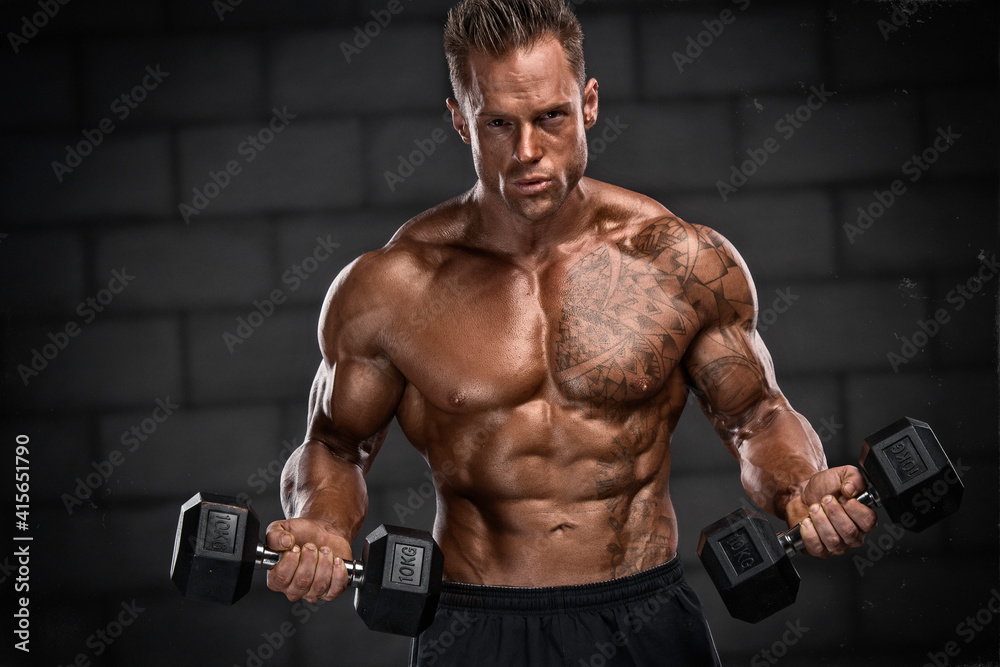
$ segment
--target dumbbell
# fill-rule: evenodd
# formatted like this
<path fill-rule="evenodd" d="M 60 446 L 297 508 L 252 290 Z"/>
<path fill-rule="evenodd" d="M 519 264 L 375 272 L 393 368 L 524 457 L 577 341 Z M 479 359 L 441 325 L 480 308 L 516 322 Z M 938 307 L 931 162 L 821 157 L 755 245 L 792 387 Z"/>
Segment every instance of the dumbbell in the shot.
<path fill-rule="evenodd" d="M 182 505 L 177 526 L 170 574 L 171 579 L 186 599 L 231 605 L 248 593 L 255 568 L 271 569 L 282 555 L 268 549 L 259 540 L 260 520 L 252 507 L 235 497 L 199 492 Z M 370 630 L 414 637 L 430 625 L 439 599 L 443 565 L 443 554 L 431 535 L 425 531 L 382 525 L 366 537 L 361 562 L 345 561 L 350 587 L 355 588 L 355 608 Z"/>
<path fill-rule="evenodd" d="M 856 498 L 869 507 L 883 507 L 895 523 L 914 532 L 920 532 L 958 510 L 964 489 L 961 480 L 932 430 L 926 423 L 908 418 L 903 418 L 869 436 L 863 443 L 859 463 L 867 482 L 867 490 Z M 795 602 L 800 580 L 790 557 L 803 548 L 799 525 L 775 536 L 767 519 L 758 512 L 740 509 L 705 527 L 700 536 L 697 552 L 731 615 L 744 621 L 755 623 Z"/>

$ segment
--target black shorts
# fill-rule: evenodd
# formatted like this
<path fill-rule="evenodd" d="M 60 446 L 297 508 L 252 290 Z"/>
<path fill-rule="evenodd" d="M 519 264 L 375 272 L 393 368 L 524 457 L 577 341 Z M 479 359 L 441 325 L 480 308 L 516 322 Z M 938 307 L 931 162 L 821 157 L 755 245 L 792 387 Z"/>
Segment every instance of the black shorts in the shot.
<path fill-rule="evenodd" d="M 508 667 L 543 667 L 710 666 L 721 665 L 700 601 L 685 580 L 680 560 L 676 558 L 667 564 L 627 577 L 592 584 L 541 588 L 497 587 L 445 582 L 433 625 L 412 642 L 409 667 L 487 667 L 493 665 Z"/>

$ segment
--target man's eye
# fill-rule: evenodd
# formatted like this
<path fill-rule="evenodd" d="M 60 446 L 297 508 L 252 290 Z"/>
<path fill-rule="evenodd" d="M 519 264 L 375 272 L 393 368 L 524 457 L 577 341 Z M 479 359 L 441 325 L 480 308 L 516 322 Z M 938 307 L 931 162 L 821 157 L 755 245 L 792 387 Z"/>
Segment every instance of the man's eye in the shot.
<path fill-rule="evenodd" d="M 560 111 L 551 111 L 546 113 L 542 117 L 543 119 L 548 120 L 558 118 L 564 114 Z"/>
<path fill-rule="evenodd" d="M 501 119 L 495 119 L 488 122 L 487 126 L 496 128 L 504 126 L 505 121 Z"/>

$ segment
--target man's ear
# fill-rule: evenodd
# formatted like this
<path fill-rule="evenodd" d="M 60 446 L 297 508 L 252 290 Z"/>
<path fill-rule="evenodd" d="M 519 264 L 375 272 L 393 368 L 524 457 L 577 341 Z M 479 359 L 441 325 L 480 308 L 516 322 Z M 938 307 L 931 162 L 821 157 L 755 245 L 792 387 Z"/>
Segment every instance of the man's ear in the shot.
<path fill-rule="evenodd" d="M 459 133 L 463 141 L 467 144 L 471 144 L 468 125 L 458 102 L 453 98 L 448 98 L 446 102 L 447 107 L 452 115 L 452 121 L 454 129 Z"/>
<path fill-rule="evenodd" d="M 587 83 L 584 91 L 583 100 L 583 114 L 585 125 L 585 129 L 590 129 L 596 123 L 598 115 L 599 100 L 598 91 L 598 82 L 592 77 Z"/>

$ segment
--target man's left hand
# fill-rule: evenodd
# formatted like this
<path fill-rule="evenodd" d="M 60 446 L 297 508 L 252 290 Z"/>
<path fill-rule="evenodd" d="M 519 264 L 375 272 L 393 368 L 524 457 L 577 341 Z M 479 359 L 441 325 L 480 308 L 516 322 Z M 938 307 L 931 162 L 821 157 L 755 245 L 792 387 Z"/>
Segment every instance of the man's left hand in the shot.
<path fill-rule="evenodd" d="M 801 521 L 800 532 L 805 551 L 815 557 L 824 558 L 845 553 L 848 549 L 862 545 L 865 536 L 877 526 L 877 515 L 875 511 L 855 499 L 865 488 L 865 482 L 859 470 L 853 466 L 842 466 L 821 471 L 812 476 L 798 495 L 787 504 L 786 513 L 790 526 Z"/>

